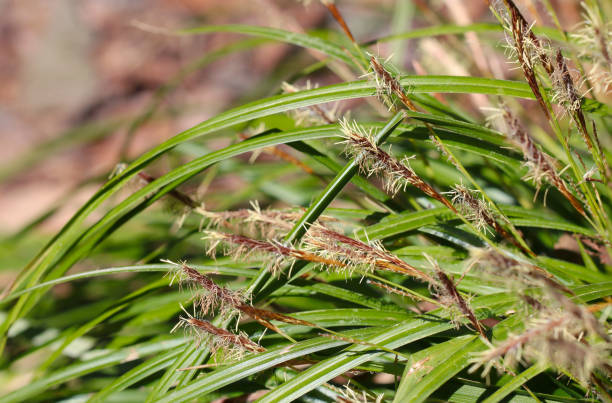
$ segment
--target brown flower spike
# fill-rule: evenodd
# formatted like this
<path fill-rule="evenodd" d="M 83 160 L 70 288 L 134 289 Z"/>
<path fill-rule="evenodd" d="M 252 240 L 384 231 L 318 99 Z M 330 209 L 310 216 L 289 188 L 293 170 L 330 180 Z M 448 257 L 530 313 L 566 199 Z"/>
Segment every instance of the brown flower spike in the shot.
<path fill-rule="evenodd" d="M 225 358 L 231 361 L 241 359 L 245 351 L 254 352 L 263 352 L 267 350 L 249 339 L 245 333 L 235 334 L 213 325 L 208 321 L 198 319 L 189 314 L 185 310 L 187 317 L 180 317 L 179 321 L 172 330 L 173 332 L 180 328 L 186 328 L 194 334 L 199 344 L 204 336 L 210 335 L 209 346 L 213 354 L 220 350 L 224 352 Z"/>
<path fill-rule="evenodd" d="M 353 157 L 359 163 L 360 171 L 368 175 L 378 175 L 383 178 L 385 190 L 394 195 L 400 190 L 404 190 L 409 185 L 415 186 L 427 195 L 437 200 L 457 214 L 456 208 L 443 196 L 432 187 L 421 179 L 410 166 L 408 157 L 400 162 L 377 146 L 371 134 L 367 132 L 355 122 L 350 122 L 343 120 L 341 124 L 345 140 L 346 148 L 345 153 Z"/>
<path fill-rule="evenodd" d="M 432 286 L 436 288 L 438 293 L 440 296 L 442 301 L 446 300 L 447 304 L 454 304 L 469 321 L 484 339 L 488 339 L 474 313 L 465 300 L 460 294 L 452 280 L 444 273 L 436 261 L 428 255 L 424 254 L 425 257 L 432 266 L 438 278 L 439 282 L 437 283 L 432 283 Z"/>
<path fill-rule="evenodd" d="M 478 230 L 486 232 L 488 226 L 492 227 L 497 233 L 510 242 L 529 255 L 534 256 L 533 252 L 526 248 L 515 239 L 497 220 L 486 202 L 474 196 L 475 191 L 471 190 L 461 184 L 455 185 L 452 192 L 452 203 L 465 215 L 467 219 L 473 223 Z"/>
<path fill-rule="evenodd" d="M 529 168 L 529 173 L 526 179 L 532 179 L 539 189 L 543 178 L 547 179 L 551 184 L 559 190 L 579 213 L 586 217 L 587 215 L 579 201 L 573 196 L 563 179 L 559 176 L 554 168 L 554 160 L 538 148 L 532 139 L 522 126 L 520 122 L 511 112 L 508 108 L 504 107 L 503 112 L 503 117 L 509 132 L 509 140 L 516 146 L 522 150 L 525 161 L 525 165 Z"/>

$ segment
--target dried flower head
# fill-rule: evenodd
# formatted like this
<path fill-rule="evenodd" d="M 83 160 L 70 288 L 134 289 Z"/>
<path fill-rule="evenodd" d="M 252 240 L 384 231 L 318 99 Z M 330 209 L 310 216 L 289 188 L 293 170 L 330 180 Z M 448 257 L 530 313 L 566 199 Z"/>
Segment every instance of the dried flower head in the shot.
<path fill-rule="evenodd" d="M 339 260 L 329 258 L 304 250 L 300 250 L 273 240 L 258 240 L 243 236 L 214 231 L 205 231 L 205 238 L 209 243 L 208 255 L 214 256 L 218 246 L 223 246 L 223 254 L 234 257 L 232 258 L 245 260 L 251 257 L 257 257 L 261 259 L 267 260 L 264 264 L 268 265 L 270 271 L 275 274 L 279 274 L 284 263 L 288 263 L 290 267 L 298 260 L 302 260 L 309 261 L 322 266 L 327 266 L 341 270 L 351 269 L 345 263 Z"/>
<path fill-rule="evenodd" d="M 393 95 L 395 95 L 407 109 L 414 111 L 418 110 L 407 95 L 409 93 L 400 82 L 399 78 L 399 74 L 386 60 L 381 62 L 380 60 L 372 55 L 370 55 L 370 68 L 372 69 L 372 73 L 366 75 L 374 78 L 376 85 L 378 95 L 390 110 L 394 109 L 394 104 Z"/>
<path fill-rule="evenodd" d="M 285 323 L 302 326 L 312 327 L 314 328 L 318 326 L 313 323 L 303 320 L 297 319 L 293 317 L 275 312 L 267 310 L 256 308 L 250 305 L 244 304 L 238 307 L 242 312 L 255 319 L 261 323 L 265 326 L 273 330 L 278 331 L 278 329 L 273 328 L 269 326 L 269 321 L 273 320 Z"/>
<path fill-rule="evenodd" d="M 530 263 L 517 260 L 509 255 L 505 255 L 496 250 L 489 248 L 472 248 L 470 251 L 470 258 L 467 263 L 468 268 L 474 268 L 486 279 L 521 292 L 534 287 L 545 289 L 557 290 L 565 293 L 572 294 L 569 289 L 555 280 L 553 276 L 544 270 Z"/>
<path fill-rule="evenodd" d="M 488 203 L 475 195 L 479 193 L 478 191 L 469 189 L 462 184 L 457 184 L 449 194 L 451 195 L 451 201 L 463 215 L 465 215 L 468 220 L 472 222 L 477 229 L 482 232 L 486 232 L 490 231 L 489 227 L 496 227 L 496 221 Z"/>
<path fill-rule="evenodd" d="M 271 209 L 261 209 L 257 201 L 251 201 L 251 209 L 243 209 L 232 211 L 215 212 L 203 210 L 199 212 L 200 214 L 208 219 L 207 228 L 226 228 L 236 233 L 251 236 L 256 236 L 267 239 L 274 239 L 287 233 L 303 215 L 304 209 L 279 210 Z M 318 222 L 329 224 L 339 221 L 331 216 L 322 215 L 318 218 Z"/>
<path fill-rule="evenodd" d="M 547 179 L 553 184 L 562 182 L 561 178 L 559 177 L 554 168 L 555 161 L 548 155 L 539 149 L 524 128 L 517 117 L 513 115 L 511 111 L 505 106 L 503 116 L 508 132 L 509 139 L 512 144 L 521 149 L 525 160 L 525 164 L 529 170 L 528 176 L 523 179 L 532 180 L 540 188 L 543 179 Z"/>
<path fill-rule="evenodd" d="M 312 224 L 303 240 L 304 249 L 300 249 L 272 240 L 257 240 L 245 236 L 225 233 L 216 231 L 205 231 L 205 239 L 209 242 L 208 253 L 213 257 L 219 246 L 223 246 L 223 253 L 234 258 L 247 259 L 251 257 L 256 257 L 265 261 L 273 273 L 278 274 L 283 264 L 287 264 L 291 267 L 298 259 L 314 263 L 321 268 L 344 272 L 350 275 L 356 270 L 362 273 L 378 270 L 393 271 L 429 282 L 433 279 L 427 274 L 413 267 L 387 251 L 380 242 L 376 241 L 367 243 L 354 239 L 330 229 L 320 224 Z"/>
<path fill-rule="evenodd" d="M 347 120 L 341 120 L 341 125 L 346 146 L 345 153 L 354 158 L 358 164 L 361 171 L 369 176 L 374 175 L 378 175 L 383 179 L 385 190 L 394 195 L 401 190 L 405 190 L 407 186 L 411 185 L 416 187 L 429 196 L 439 201 L 445 205 L 451 210 L 456 212 L 455 207 L 443 196 L 432 187 L 421 179 L 410 166 L 409 161 L 412 157 L 406 157 L 399 161 L 377 146 L 371 132 L 367 131 L 354 121 L 349 123 Z"/>
<path fill-rule="evenodd" d="M 198 345 L 204 342 L 208 345 L 212 354 L 215 355 L 220 351 L 222 354 L 222 361 L 238 361 L 244 356 L 245 352 L 262 352 L 267 350 L 249 339 L 245 333 L 235 334 L 224 329 L 216 327 L 207 321 L 198 319 L 191 315 L 183 308 L 184 312 L 186 313 L 186 317 L 180 317 L 179 321 L 172 330 L 173 332 L 181 328 L 186 329 L 195 339 Z"/>
<path fill-rule="evenodd" d="M 531 30 L 532 25 L 528 23 L 512 0 L 504 0 L 508 13 L 502 12 L 501 14 L 505 19 L 505 23 L 512 35 L 513 40 L 510 44 L 512 49 L 511 56 L 515 56 L 522 69 L 527 82 L 535 96 L 537 101 L 547 118 L 550 118 L 550 114 L 539 88 L 535 70 L 536 65 L 541 64 L 548 74 L 552 74 L 554 69 L 549 56 L 551 52 L 550 46 L 539 39 Z"/>
<path fill-rule="evenodd" d="M 533 180 L 538 190 L 543 180 L 545 179 L 561 192 L 577 211 L 586 216 L 586 214 L 581 204 L 571 192 L 565 182 L 555 170 L 556 161 L 537 147 L 535 143 L 523 127 L 517 117 L 505 106 L 503 109 L 503 117 L 508 133 L 508 137 L 511 143 L 521 149 L 525 161 L 525 165 L 529 170 L 525 180 Z"/>
<path fill-rule="evenodd" d="M 477 196 L 479 191 L 468 189 L 462 183 L 454 186 L 452 191 L 448 193 L 452 195 L 452 202 L 463 215 L 481 232 L 485 233 L 490 232 L 490 228 L 507 240 L 529 255 L 533 255 L 533 252 L 524 246 L 501 225 L 496 217 L 495 213 L 491 209 L 489 203 Z M 505 219 L 502 215 L 501 219 Z"/>
<path fill-rule="evenodd" d="M 591 63 L 591 67 L 588 73 L 588 78 L 595 91 L 608 95 L 612 90 L 612 22 L 606 22 L 601 14 L 587 3 L 582 2 L 583 12 L 583 22 L 578 25 L 570 35 L 570 38 L 576 43 L 579 57 Z"/>
<path fill-rule="evenodd" d="M 423 252 L 424 256 L 428 261 L 434 270 L 439 281 L 431 284 L 441 303 L 448 307 L 456 307 L 461 314 L 465 316 L 483 338 L 487 339 L 483 329 L 476 317 L 473 311 L 466 300 L 461 296 L 454 283 L 442 270 L 435 259 Z M 456 326 L 458 327 L 460 323 L 456 322 Z"/>
<path fill-rule="evenodd" d="M 582 98 L 578 94 L 565 59 L 559 49 L 556 58 L 555 71 L 550 75 L 553 85 L 553 101 L 557 102 L 563 106 L 565 110 L 572 118 L 576 124 L 581 135 L 591 154 L 595 155 L 596 152 L 599 157 L 598 162 L 600 173 L 605 176 L 609 169 L 605 155 L 601 150 L 601 146 L 598 139 L 595 124 L 593 121 L 593 136 L 595 140 L 595 145 L 588 132 L 586 118 L 581 108 Z"/>
<path fill-rule="evenodd" d="M 179 284 L 188 283 L 192 288 L 194 295 L 194 312 L 197 308 L 204 315 L 215 310 L 218 306 L 221 316 L 226 317 L 233 313 L 240 315 L 245 314 L 254 319 L 264 326 L 280 334 L 284 333 L 269 321 L 274 320 L 286 323 L 311 327 L 317 327 L 313 323 L 293 318 L 289 316 L 266 310 L 253 307 L 247 300 L 244 293 L 240 291 L 233 291 L 217 285 L 210 278 L 185 264 L 176 265 L 177 269 L 173 279 L 178 278 Z"/>
<path fill-rule="evenodd" d="M 184 263 L 178 264 L 169 261 L 165 261 L 172 264 L 176 267 L 175 268 L 171 284 L 176 280 L 180 286 L 187 284 L 190 288 L 193 294 L 194 308 L 198 309 L 203 315 L 214 312 L 217 308 L 225 316 L 238 307 L 244 304 L 250 298 L 241 291 L 234 291 L 218 285 L 209 277 Z"/>
<path fill-rule="evenodd" d="M 308 250 L 316 253 L 328 259 L 339 260 L 348 267 L 359 268 L 364 272 L 372 271 L 375 269 L 395 272 L 411 276 L 427 282 L 432 281 L 432 278 L 427 274 L 408 264 L 391 253 L 387 251 L 380 241 L 371 241 L 365 242 L 349 237 L 319 224 L 314 224 L 309 229 L 303 241 Z"/>
<path fill-rule="evenodd" d="M 563 106 L 568 113 L 573 114 L 580 110 L 581 104 L 581 98 L 578 94 L 565 59 L 559 49 L 556 56 L 556 61 L 554 70 L 551 76 L 551 81 L 553 86 L 552 101 Z"/>
<path fill-rule="evenodd" d="M 202 238 L 208 243 L 207 256 L 215 257 L 218 249 L 221 248 L 224 255 L 229 256 L 236 260 L 240 259 L 245 260 L 256 258 L 258 260 L 263 260 L 265 265 L 274 273 L 279 273 L 284 261 L 288 260 L 292 265 L 295 261 L 295 257 L 292 255 L 293 249 L 285 246 L 278 242 L 272 241 L 263 241 L 250 238 L 245 236 L 226 233 L 217 231 L 207 230 Z"/>
<path fill-rule="evenodd" d="M 503 341 L 483 352 L 473 359 L 474 364 L 470 370 L 473 371 L 480 367 L 484 367 L 483 376 L 487 374 L 494 366 L 499 369 L 515 367 L 518 362 L 530 362 L 539 363 L 569 372 L 576 378 L 585 384 L 589 382 L 590 375 L 595 368 L 605 369 L 612 349 L 612 343 L 600 324 L 586 308 L 575 304 L 570 300 L 559 295 L 558 305 L 563 305 L 564 309 L 549 308 L 540 310 L 532 320 L 528 321 L 523 333 L 511 335 Z"/>
<path fill-rule="evenodd" d="M 382 403 L 384 398 L 384 394 L 374 394 L 370 392 L 363 390 L 357 390 L 350 387 L 350 379 L 349 382 L 341 388 L 329 385 L 337 393 L 336 400 L 339 403 Z"/>

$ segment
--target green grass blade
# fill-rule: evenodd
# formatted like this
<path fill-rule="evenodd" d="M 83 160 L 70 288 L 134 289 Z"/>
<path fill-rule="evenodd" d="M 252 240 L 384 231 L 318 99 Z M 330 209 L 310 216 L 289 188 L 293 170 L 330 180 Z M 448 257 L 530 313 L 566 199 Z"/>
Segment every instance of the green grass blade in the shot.
<path fill-rule="evenodd" d="M 440 366 L 445 366 L 448 359 L 471 343 L 475 340 L 475 336 L 469 335 L 467 336 L 459 336 L 420 351 L 414 355 L 406 365 L 404 372 L 393 401 L 398 402 L 412 401 L 420 396 L 414 394 L 413 390 L 417 389 L 419 393 L 423 393 L 425 399 L 434 391 L 438 388 L 434 386 L 443 378 L 438 376 L 436 380 L 426 379 L 429 372 L 433 371 Z M 430 382 L 430 385 L 421 385 L 421 382 Z"/>
<path fill-rule="evenodd" d="M 302 372 L 297 376 L 271 391 L 256 402 L 263 403 L 269 403 L 283 401 L 292 401 L 334 378 L 382 354 L 380 351 L 368 351 L 372 347 L 361 345 L 353 345 L 344 352 L 314 365 Z M 412 320 L 397 325 L 389 329 L 384 330 L 370 337 L 359 337 L 367 342 L 393 349 L 449 329 L 452 325 L 445 323 L 427 322 L 419 320 Z"/>
<path fill-rule="evenodd" d="M 504 385 L 483 401 L 483 403 L 495 403 L 499 402 L 504 399 L 504 398 L 518 389 L 526 382 L 538 375 L 547 369 L 547 367 L 542 365 L 533 365 L 524 371 L 511 378 L 509 382 Z"/>
<path fill-rule="evenodd" d="M 159 356 L 153 358 L 141 364 L 118 377 L 113 382 L 102 389 L 94 395 L 87 401 L 91 403 L 105 401 L 108 396 L 112 394 L 120 391 L 168 367 L 173 361 L 173 359 L 182 351 L 179 349 L 173 349 Z"/>
<path fill-rule="evenodd" d="M 414 212 L 406 212 L 393 215 L 387 217 L 376 224 L 371 225 L 357 232 L 356 236 L 363 240 L 367 238 L 372 239 L 382 239 L 417 229 L 423 226 L 445 222 L 451 219 L 456 218 L 455 214 L 445 207 L 441 207 Z"/>
<path fill-rule="evenodd" d="M 272 367 L 293 359 L 317 352 L 347 344 L 347 342 L 323 337 L 316 337 L 295 344 L 290 347 L 282 346 L 248 357 L 241 361 L 210 373 L 183 387 L 173 390 L 158 400 L 159 403 L 171 402 L 175 403 L 189 401 L 205 395 L 225 386 Z M 349 335 L 354 336 L 369 333 L 360 329 L 359 331 L 345 332 Z"/>
<path fill-rule="evenodd" d="M 20 296 L 41 288 L 45 288 L 78 280 L 122 273 L 162 272 L 167 272 L 176 267 L 170 264 L 146 264 L 148 265 L 129 266 L 101 269 L 73 274 L 49 281 L 41 283 L 35 286 L 7 295 L 0 301 L 0 305 L 11 301 Z M 254 273 L 250 270 L 224 266 L 194 265 L 190 265 L 204 273 L 211 273 L 227 275 L 251 277 Z"/>
<path fill-rule="evenodd" d="M 129 361 L 145 356 L 180 347 L 185 344 L 186 340 L 179 338 L 174 339 L 147 343 L 140 345 L 131 346 L 128 348 L 102 355 L 98 357 L 68 366 L 31 383 L 24 387 L 1 397 L 0 398 L 0 403 L 18 403 L 23 402 L 49 388 L 78 377 L 110 366 Z"/>
<path fill-rule="evenodd" d="M 470 354 L 484 348 L 484 344 L 475 336 L 470 336 L 465 339 L 455 338 L 450 342 L 452 347 L 445 351 L 445 355 L 433 357 L 434 360 L 431 364 L 432 370 L 415 383 L 408 381 L 404 389 L 400 388 L 395 398 L 394 402 L 402 402 L 406 401 L 415 402 L 423 402 L 441 386 L 447 381 L 463 369 L 469 364 Z M 467 340 L 466 344 L 460 343 Z M 409 379 L 410 375 L 405 375 Z"/>

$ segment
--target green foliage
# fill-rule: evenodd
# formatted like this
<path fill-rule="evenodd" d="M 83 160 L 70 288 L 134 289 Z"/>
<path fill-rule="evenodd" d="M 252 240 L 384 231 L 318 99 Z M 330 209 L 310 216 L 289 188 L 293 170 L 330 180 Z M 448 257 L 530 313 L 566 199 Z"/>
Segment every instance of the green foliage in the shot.
<path fill-rule="evenodd" d="M 49 401 L 72 398 L 81 401 L 203 401 L 267 391 L 258 401 L 487 401 L 579 401 L 610 400 L 610 298 L 612 291 L 610 197 L 610 119 L 604 98 L 581 99 L 576 106 L 559 93 L 561 61 L 546 71 L 557 45 L 578 64 L 589 61 L 584 52 L 577 53 L 564 31 L 544 27 L 533 31 L 555 40 L 555 44 L 539 44 L 524 31 L 518 37 L 537 49 L 524 51 L 532 60 L 522 66 L 527 82 L 475 77 L 398 74 L 370 54 L 378 43 L 474 32 L 480 40 L 499 47 L 499 31 L 521 29 L 511 1 L 494 10 L 501 24 L 443 25 L 398 33 L 359 46 L 334 33 L 299 33 L 240 25 L 208 26 L 178 31 L 179 36 L 229 32 L 260 38 L 238 42 L 200 60 L 157 92 L 161 98 L 181 83 L 189 72 L 230 53 L 275 40 L 325 54 L 317 66 L 339 75 L 343 82 L 316 88 L 289 91 L 237 106 L 168 139 L 121 168 L 23 268 L 1 301 L 2 380 L 20 377 L 20 361 L 41 360 L 30 382 L 1 396 L 0 402 Z M 491 103 L 504 103 L 505 125 L 493 126 L 463 106 L 469 94 L 487 94 Z M 142 115 L 132 120 L 78 128 L 87 139 L 102 137 L 118 125 L 135 128 L 159 111 L 158 97 Z M 3 255 L 22 243 L 37 242 L 36 228 L 53 210 L 1 245 Z M 365 98 L 349 110 L 355 122 L 339 124 L 328 103 Z M 17 168 L 21 168 L 75 141 L 73 135 L 46 145 Z M 216 191 L 213 185 L 236 177 L 246 186 L 232 194 Z M 95 261 L 113 268 L 68 273 L 76 265 L 88 267 Z M 49 293 L 58 284 L 73 285 L 66 298 Z M 199 184 L 209 186 L 202 203 L 190 194 Z M 170 331 L 179 319 L 196 337 Z M 270 157 L 251 164 L 245 154 L 264 152 Z M 562 253 L 557 246 L 562 238 L 576 247 Z M 179 206 L 179 215 L 158 207 L 169 202 Z M 167 169 L 155 179 L 142 172 L 160 172 L 159 159 Z M 517 99 L 527 102 L 531 111 L 522 111 Z M 221 138 L 232 138 L 230 145 L 217 147 Z M 210 258 L 215 250 L 231 256 Z M 144 183 L 136 190 L 128 185 L 139 180 Z M 247 131 L 256 133 L 246 139 L 237 135 Z M 0 176 L 8 176 L 16 170 L 2 169 Z M 212 292 L 223 286 L 223 295 Z M 295 71 L 296 78 L 309 72 Z"/>

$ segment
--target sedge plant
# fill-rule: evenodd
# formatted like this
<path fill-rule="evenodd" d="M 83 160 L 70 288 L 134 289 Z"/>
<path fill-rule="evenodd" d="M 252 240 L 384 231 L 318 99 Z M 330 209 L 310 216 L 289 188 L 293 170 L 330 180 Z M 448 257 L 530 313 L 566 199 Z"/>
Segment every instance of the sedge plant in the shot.
<path fill-rule="evenodd" d="M 596 1 L 583 1 L 583 22 L 575 27 L 561 27 L 551 3 L 543 1 L 556 27 L 542 26 L 530 20 L 521 4 L 511 0 L 490 1 L 490 22 L 461 26 L 434 21 L 429 28 L 403 30 L 400 22 L 390 36 L 368 41 L 353 32 L 340 4 L 325 0 L 306 7 L 325 7 L 336 30 L 306 33 L 243 25 L 207 26 L 181 30 L 171 35 L 203 35 L 213 32 L 231 32 L 305 48 L 313 61 L 270 88 L 270 95 L 230 109 L 166 140 L 118 169 L 21 271 L 3 295 L 0 334 L 3 380 L 27 375 L 28 382 L 4 393 L 0 402 L 41 401 L 210 401 L 227 397 L 261 402 L 582 401 L 612 401 L 611 354 L 612 275 L 610 57 L 612 46 L 609 7 Z M 410 67 L 391 62 L 384 52 L 385 44 L 417 38 L 438 41 L 443 50 L 463 52 L 469 76 L 436 75 L 435 67 L 415 59 Z M 469 49 L 483 49 L 510 64 L 512 80 L 492 77 L 491 70 L 469 59 Z M 70 298 L 54 297 L 49 290 L 66 282 L 72 285 Z M 153 115 L 160 102 L 156 99 L 150 109 L 131 123 L 131 130 Z M 39 360 L 31 374 L 20 374 L 21 361 Z M 432 21 L 432 7 L 420 1 L 417 12 Z M 95 262 L 111 268 L 69 272 Z M 336 84 L 317 85 L 317 76 L 335 76 Z M 175 164 L 162 170 L 155 162 L 168 156 Z M 233 181 L 243 184 L 228 194 L 221 184 Z M 161 92 L 169 92 L 185 77 L 181 76 Z M 475 34 L 467 46 L 462 39 L 465 33 Z M 230 51 L 259 45 L 245 42 Z M 213 149 L 220 139 L 229 139 L 224 147 Z M 474 98 L 487 106 L 473 107 Z"/>

